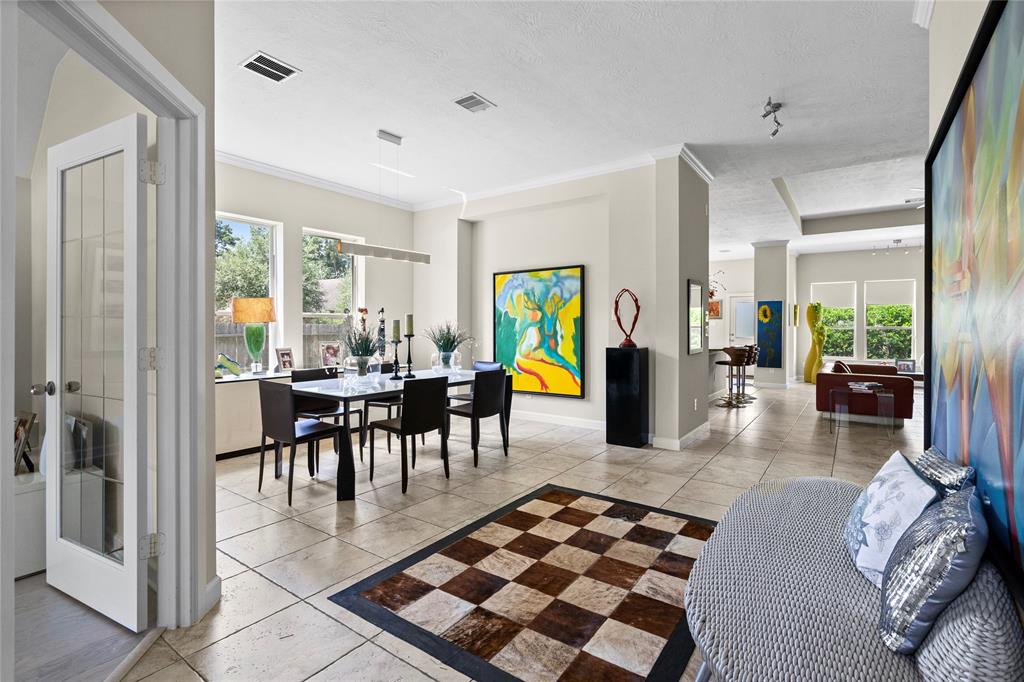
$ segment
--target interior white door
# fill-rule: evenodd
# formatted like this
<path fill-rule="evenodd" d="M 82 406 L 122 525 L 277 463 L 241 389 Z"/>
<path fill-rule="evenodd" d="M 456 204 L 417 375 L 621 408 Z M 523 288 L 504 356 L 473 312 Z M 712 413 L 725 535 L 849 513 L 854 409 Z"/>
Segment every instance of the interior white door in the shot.
<path fill-rule="evenodd" d="M 729 298 L 730 312 L 730 345 L 738 346 L 755 344 L 756 313 L 753 295 L 734 295 Z"/>
<path fill-rule="evenodd" d="M 146 373 L 139 368 L 139 350 L 145 339 L 146 191 L 140 180 L 140 162 L 146 155 L 146 118 L 135 114 L 48 149 L 48 213 L 47 384 L 41 388 L 48 395 L 46 408 L 48 437 L 46 472 L 47 583 L 138 633 L 147 626 L 147 561 L 140 559 L 143 539 L 147 539 Z"/>

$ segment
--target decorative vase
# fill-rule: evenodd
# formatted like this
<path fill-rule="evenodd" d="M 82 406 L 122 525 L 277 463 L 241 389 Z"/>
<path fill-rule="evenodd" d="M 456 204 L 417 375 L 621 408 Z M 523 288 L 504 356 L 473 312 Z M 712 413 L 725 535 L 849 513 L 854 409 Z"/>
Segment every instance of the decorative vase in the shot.
<path fill-rule="evenodd" d="M 620 348 L 635 348 L 636 345 L 631 336 L 636 327 L 641 308 L 637 295 L 627 288 L 623 288 L 616 296 L 614 300 L 614 315 L 618 326 L 625 336 L 624 340 L 619 345 Z M 627 295 L 631 300 L 635 308 L 630 329 L 627 332 L 620 317 L 620 299 L 623 295 Z"/>
<path fill-rule="evenodd" d="M 360 384 L 369 382 L 374 380 L 373 374 L 379 374 L 380 370 L 380 362 L 378 356 L 350 356 L 346 358 L 344 365 L 344 374 L 346 378 L 353 378 L 355 382 Z"/>
<path fill-rule="evenodd" d="M 431 366 L 434 371 L 438 373 L 450 373 L 460 371 L 462 358 L 460 353 L 457 349 L 456 351 L 436 351 L 432 353 L 431 360 Z"/>
<path fill-rule="evenodd" d="M 823 366 L 823 355 L 824 345 L 828 329 L 821 323 L 822 311 L 821 303 L 813 303 L 807 305 L 806 318 L 811 334 L 811 345 L 804 366 L 804 382 L 816 384 L 816 378 Z"/>

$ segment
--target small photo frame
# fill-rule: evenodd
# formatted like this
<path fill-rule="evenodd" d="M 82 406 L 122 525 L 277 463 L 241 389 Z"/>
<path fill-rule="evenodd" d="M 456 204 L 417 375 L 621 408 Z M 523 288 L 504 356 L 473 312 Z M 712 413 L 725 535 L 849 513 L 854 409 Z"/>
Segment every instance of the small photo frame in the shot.
<path fill-rule="evenodd" d="M 722 318 L 721 299 L 710 299 L 708 303 L 708 320 L 717 320 Z"/>
<path fill-rule="evenodd" d="M 912 373 L 916 371 L 916 360 L 912 359 L 904 359 L 900 360 L 896 360 L 896 367 L 898 372 Z"/>
<path fill-rule="evenodd" d="M 321 367 L 337 367 L 343 359 L 341 352 L 341 343 L 340 342 L 321 342 L 320 347 Z"/>
<path fill-rule="evenodd" d="M 278 371 L 294 370 L 294 358 L 292 348 L 277 348 L 276 352 L 278 364 Z"/>
<path fill-rule="evenodd" d="M 37 418 L 36 413 L 19 411 L 15 419 L 15 426 L 14 435 L 15 439 L 14 456 L 15 474 L 18 474 L 23 461 L 30 473 L 35 470 L 34 464 L 27 454 L 31 451 L 30 440 L 31 434 Z"/>

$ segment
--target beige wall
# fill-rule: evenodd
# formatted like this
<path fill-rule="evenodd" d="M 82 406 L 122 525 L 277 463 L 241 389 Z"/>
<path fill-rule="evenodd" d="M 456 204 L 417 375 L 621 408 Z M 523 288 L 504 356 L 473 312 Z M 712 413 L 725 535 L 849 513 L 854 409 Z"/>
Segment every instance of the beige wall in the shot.
<path fill-rule="evenodd" d="M 278 291 L 283 292 L 283 300 L 277 302 L 276 311 L 278 321 L 279 345 L 294 349 L 298 366 L 302 366 L 302 233 L 305 228 L 364 238 L 367 243 L 407 249 L 412 247 L 412 214 L 407 211 L 221 163 L 216 163 L 217 210 L 282 224 L 280 267 L 277 273 Z M 369 308 L 374 320 L 377 308 L 384 307 L 387 320 L 399 318 L 412 311 L 413 269 L 434 266 L 358 256 L 357 266 L 365 272 L 362 304 Z"/>
<path fill-rule="evenodd" d="M 715 261 L 709 262 L 709 281 L 719 269 L 724 273 L 718 276 L 718 280 L 726 287 L 725 291 L 716 292 L 722 303 L 722 319 L 709 321 L 710 334 L 709 343 L 710 348 L 722 348 L 730 345 L 731 321 L 732 311 L 729 302 L 730 297 L 742 295 L 754 296 L 754 259 L 743 259 L 728 261 Z"/>
<path fill-rule="evenodd" d="M 516 411 L 567 424 L 603 425 L 604 415 L 604 347 L 617 345 L 623 338 L 613 319 L 612 301 L 621 288 L 631 288 L 641 301 L 642 311 L 633 337 L 637 344 L 651 349 L 652 433 L 678 445 L 680 437 L 707 422 L 706 393 L 707 354 L 685 357 L 685 327 L 680 327 L 686 277 L 707 281 L 707 245 L 706 184 L 678 157 L 633 169 L 470 202 L 467 207 L 449 206 L 413 214 L 413 248 L 431 253 L 432 264 L 413 272 L 414 306 L 419 328 L 448 318 L 473 331 L 478 340 L 472 354 L 484 360 L 492 356 L 492 273 L 520 268 L 583 263 L 586 267 L 586 395 L 584 401 L 520 395 L 515 398 Z M 420 338 L 414 347 L 418 363 L 426 362 L 431 347 Z M 473 269 L 469 279 L 464 277 L 466 267 Z M 693 410 L 693 399 L 698 398 L 698 410 Z"/>
<path fill-rule="evenodd" d="M 929 29 L 929 140 L 933 137 L 959 75 L 988 3 L 979 0 L 968 1 L 956 0 L 936 0 Z"/>
<path fill-rule="evenodd" d="M 755 380 L 758 385 L 768 385 L 783 386 L 788 384 L 793 372 L 793 357 L 795 344 L 792 323 L 792 282 L 790 268 L 795 259 L 790 255 L 788 245 L 775 245 L 755 246 L 754 270 L 755 290 L 755 304 L 761 301 L 781 300 L 783 320 L 782 327 L 783 339 L 781 368 L 759 367 L 755 368 Z M 762 357 L 765 351 L 761 348 Z"/>
<path fill-rule="evenodd" d="M 924 305 L 924 255 L 912 247 L 906 255 L 901 251 L 886 255 L 880 250 L 876 256 L 872 256 L 872 251 L 858 251 L 802 255 L 798 258 L 797 277 L 797 298 L 800 305 L 801 318 L 797 336 L 798 340 L 797 354 L 799 373 L 810 346 L 810 335 L 804 316 L 807 304 L 811 302 L 810 294 L 811 284 L 817 282 L 844 282 L 851 281 L 856 283 L 856 308 L 855 343 L 858 360 L 865 358 L 865 322 L 863 309 L 865 281 L 915 280 L 915 323 L 914 358 L 919 358 L 924 352 L 923 339 Z"/>

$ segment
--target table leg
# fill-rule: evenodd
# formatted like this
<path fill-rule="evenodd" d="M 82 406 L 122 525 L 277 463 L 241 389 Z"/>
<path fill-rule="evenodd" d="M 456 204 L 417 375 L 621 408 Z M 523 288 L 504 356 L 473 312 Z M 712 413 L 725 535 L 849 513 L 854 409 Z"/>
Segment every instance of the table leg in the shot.
<path fill-rule="evenodd" d="M 355 500 L 355 476 L 353 452 L 350 426 L 349 401 L 343 401 L 345 409 L 343 420 L 343 429 L 341 435 L 337 479 L 337 500 Z"/>

